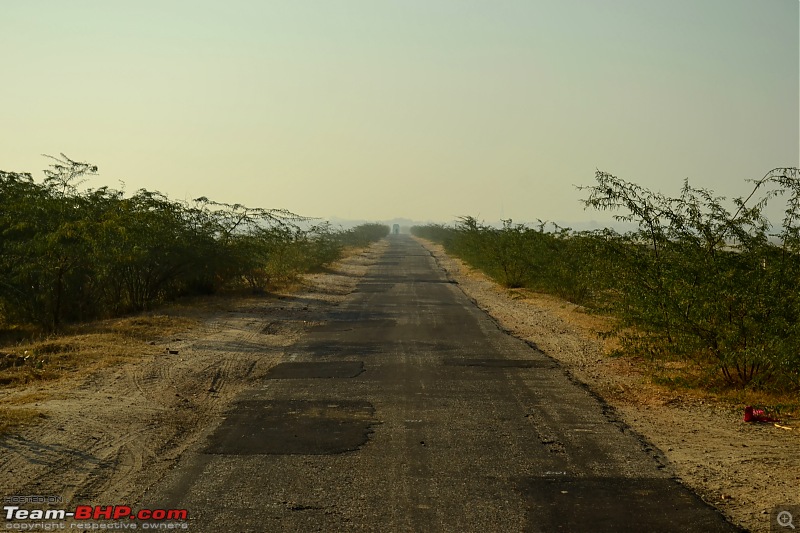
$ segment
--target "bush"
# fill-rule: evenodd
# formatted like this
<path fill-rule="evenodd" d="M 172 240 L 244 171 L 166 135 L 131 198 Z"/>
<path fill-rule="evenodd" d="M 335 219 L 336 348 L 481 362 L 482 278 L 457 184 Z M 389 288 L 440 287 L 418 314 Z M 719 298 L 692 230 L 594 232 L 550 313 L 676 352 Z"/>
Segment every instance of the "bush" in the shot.
<path fill-rule="evenodd" d="M 389 233 L 386 226 L 366 225 L 347 232 L 336 232 L 326 222 L 304 230 L 297 224 L 310 220 L 284 210 L 255 208 L 214 202 L 204 197 L 190 203 L 173 201 L 158 192 L 141 190 L 129 197 L 108 187 L 79 192 L 80 178 L 97 172 L 97 166 L 71 160 L 63 154 L 55 160 L 42 183 L 36 183 L 30 174 L 0 171 L 0 318 L 11 323 L 33 323 L 53 331 L 64 322 L 85 320 L 147 309 L 182 295 L 212 293 L 222 288 L 243 285 L 259 290 L 277 281 L 284 281 L 339 258 L 345 243 L 364 245 Z"/>
<path fill-rule="evenodd" d="M 568 229 L 553 225 L 552 231 L 545 231 L 548 225 L 542 222 L 534 229 L 521 224 L 514 224 L 512 220 L 503 220 L 501 228 L 492 227 L 468 216 L 460 218 L 454 227 L 434 225 L 412 227 L 412 234 L 442 243 L 447 251 L 458 256 L 471 265 L 484 271 L 507 288 L 526 287 L 559 295 L 581 303 L 587 303 L 593 296 L 589 283 L 594 271 L 593 263 L 587 263 L 586 259 L 593 256 L 597 238 L 593 233 L 574 234 Z"/>

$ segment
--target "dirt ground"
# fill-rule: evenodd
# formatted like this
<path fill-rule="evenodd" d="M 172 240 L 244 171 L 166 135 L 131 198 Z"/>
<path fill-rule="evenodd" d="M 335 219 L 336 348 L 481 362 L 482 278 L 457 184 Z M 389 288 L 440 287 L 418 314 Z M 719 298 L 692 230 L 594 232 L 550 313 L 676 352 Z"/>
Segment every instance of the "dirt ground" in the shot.
<path fill-rule="evenodd" d="M 602 318 L 585 313 L 581 307 L 557 298 L 528 291 L 503 289 L 483 274 L 446 255 L 441 246 L 420 240 L 467 295 L 495 319 L 499 326 L 510 333 L 535 345 L 554 359 L 575 379 L 583 383 L 615 409 L 621 419 L 663 453 L 677 478 L 711 504 L 719 509 L 733 522 L 751 531 L 769 531 L 769 512 L 778 505 L 800 505 L 800 422 L 788 419 L 783 425 L 793 428 L 788 431 L 769 424 L 753 424 L 743 422 L 743 405 L 736 405 L 698 394 L 683 393 L 654 385 L 641 369 L 625 358 L 608 357 L 611 341 L 601 340 L 597 333 L 607 325 Z"/>
<path fill-rule="evenodd" d="M 309 327 L 325 319 L 325 312 L 348 295 L 385 245 L 379 243 L 334 265 L 327 273 L 305 276 L 301 291 L 286 295 L 256 296 L 236 300 L 230 309 L 211 312 L 197 326 L 178 334 L 144 343 L 143 354 L 137 361 L 106 366 L 91 373 L 34 385 L 0 390 L 0 408 L 8 410 L 35 410 L 42 414 L 36 423 L 22 425 L 0 439 L 0 461 L 1 497 L 33 495 L 56 496 L 69 506 L 87 503 L 110 505 L 131 505 L 169 470 L 183 451 L 216 424 L 239 392 L 251 386 L 282 358 L 285 350 Z"/>
<path fill-rule="evenodd" d="M 153 339 L 138 360 L 101 368 L 91 373 L 37 385 L 0 390 L 0 409 L 35 409 L 42 414 L 37 423 L 23 425 L 0 439 L 0 477 L 4 496 L 34 494 L 60 496 L 65 503 L 132 504 L 173 466 L 182 452 L 214 426 L 239 392 L 255 384 L 307 328 L 325 319 L 326 312 L 348 295 L 386 244 L 379 243 L 338 263 L 327 272 L 306 277 L 301 291 L 281 296 L 255 296 L 239 300 L 229 309 L 209 312 L 200 325 L 167 337 Z M 564 301 L 523 291 L 508 291 L 448 256 L 436 245 L 425 243 L 440 265 L 479 306 L 493 316 L 501 328 L 532 343 L 559 362 L 565 370 L 609 403 L 626 423 L 664 453 L 677 477 L 738 524 L 752 531 L 768 531 L 768 513 L 775 505 L 800 504 L 800 424 L 788 421 L 793 430 L 784 430 L 768 424 L 749 424 L 742 422 L 742 407 L 654 386 L 629 360 L 607 357 L 608 346 L 598 338 L 599 319 Z"/>

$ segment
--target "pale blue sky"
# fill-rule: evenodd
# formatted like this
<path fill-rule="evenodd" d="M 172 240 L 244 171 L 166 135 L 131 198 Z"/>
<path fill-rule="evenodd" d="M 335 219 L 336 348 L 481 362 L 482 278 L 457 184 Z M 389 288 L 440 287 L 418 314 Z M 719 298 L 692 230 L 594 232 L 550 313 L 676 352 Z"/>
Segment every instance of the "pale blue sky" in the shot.
<path fill-rule="evenodd" d="M 772 167 L 799 165 L 800 44 L 797 0 L 469 0 L 215 1 L 1 0 L 0 5 L 0 170 L 31 171 L 38 177 L 49 162 L 39 154 L 64 154 L 99 165 L 101 174 L 87 184 L 156 189 L 178 199 L 206 196 L 219 201 L 289 209 L 304 215 L 379 220 L 397 217 L 445 222 L 465 213 L 488 219 L 604 220 L 608 216 L 584 211 L 574 184 L 592 184 L 595 168 L 670 194 L 677 192 L 683 179 L 730 197 L 747 193 L 744 179 L 759 178 Z"/>

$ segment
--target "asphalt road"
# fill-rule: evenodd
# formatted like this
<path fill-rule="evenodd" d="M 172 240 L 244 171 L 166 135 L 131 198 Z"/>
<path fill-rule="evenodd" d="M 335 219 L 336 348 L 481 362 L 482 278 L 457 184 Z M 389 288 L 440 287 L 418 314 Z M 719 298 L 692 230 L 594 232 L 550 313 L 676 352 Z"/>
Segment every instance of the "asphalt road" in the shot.
<path fill-rule="evenodd" d="M 634 531 L 736 531 L 722 517 L 668 475 L 656 452 L 630 432 L 603 403 L 573 381 L 545 354 L 499 330 L 494 322 L 449 281 L 428 252 L 408 236 L 390 236 L 390 246 L 353 293 L 331 313 L 330 320 L 304 336 L 260 386 L 244 395 L 217 428 L 212 428 L 198 449 L 186 453 L 170 476 L 146 496 L 142 507 L 189 509 L 191 531 L 481 531 Z"/>

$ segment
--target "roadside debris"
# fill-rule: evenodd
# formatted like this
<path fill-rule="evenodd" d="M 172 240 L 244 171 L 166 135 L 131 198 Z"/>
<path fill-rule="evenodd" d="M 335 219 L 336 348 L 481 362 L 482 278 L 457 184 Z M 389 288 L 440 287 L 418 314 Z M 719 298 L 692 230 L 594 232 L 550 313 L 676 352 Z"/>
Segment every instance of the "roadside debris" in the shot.
<path fill-rule="evenodd" d="M 765 411 L 762 409 L 756 409 L 751 406 L 746 406 L 744 412 L 744 422 L 771 422 L 773 423 L 780 422 L 780 420 L 766 415 Z"/>

